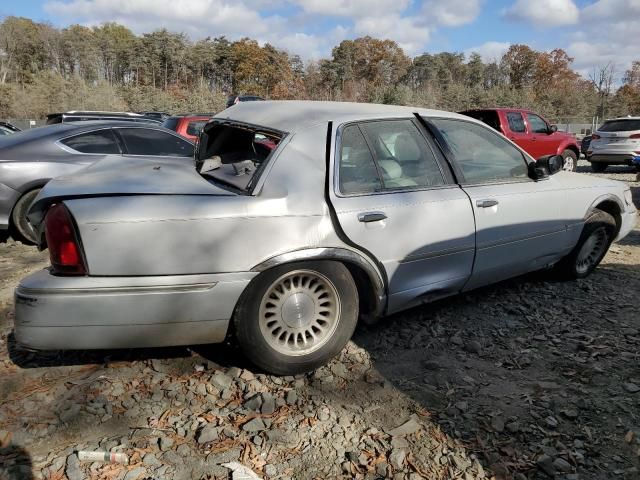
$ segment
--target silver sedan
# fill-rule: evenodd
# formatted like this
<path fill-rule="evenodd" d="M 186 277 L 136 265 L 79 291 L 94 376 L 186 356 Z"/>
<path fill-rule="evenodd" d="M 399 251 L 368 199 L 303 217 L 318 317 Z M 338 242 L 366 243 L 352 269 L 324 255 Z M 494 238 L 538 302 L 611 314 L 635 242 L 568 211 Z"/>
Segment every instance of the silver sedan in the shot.
<path fill-rule="evenodd" d="M 195 167 L 149 159 L 101 161 L 82 171 L 48 183 L 31 207 L 30 221 L 44 230 L 52 267 L 25 278 L 16 289 L 15 335 L 19 343 L 31 349 L 88 349 L 221 343 L 231 331 L 248 357 L 261 368 L 281 375 L 307 371 L 324 364 L 342 349 L 351 336 L 360 317 L 369 320 L 535 270 L 553 268 L 565 278 L 582 278 L 594 270 L 612 243 L 632 230 L 637 218 L 630 191 L 623 183 L 561 171 L 561 157 L 548 157 L 535 161 L 504 137 L 476 120 L 456 114 L 409 107 L 323 102 L 247 102 L 220 112 L 202 131 Z"/>

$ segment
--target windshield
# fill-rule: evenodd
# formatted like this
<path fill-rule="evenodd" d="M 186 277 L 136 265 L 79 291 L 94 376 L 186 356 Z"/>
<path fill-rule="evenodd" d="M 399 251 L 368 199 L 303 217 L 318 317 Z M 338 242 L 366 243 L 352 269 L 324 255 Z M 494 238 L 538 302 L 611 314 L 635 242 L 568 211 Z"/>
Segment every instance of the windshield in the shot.
<path fill-rule="evenodd" d="M 258 176 L 282 138 L 282 134 L 262 130 L 247 126 L 226 124 L 213 122 L 205 127 L 201 137 L 196 165 L 199 172 L 205 177 L 244 192 L 249 192 L 252 187 L 254 178 Z"/>
<path fill-rule="evenodd" d="M 640 119 L 619 119 L 605 122 L 598 130 L 601 132 L 610 132 L 631 131 L 640 130 Z"/>

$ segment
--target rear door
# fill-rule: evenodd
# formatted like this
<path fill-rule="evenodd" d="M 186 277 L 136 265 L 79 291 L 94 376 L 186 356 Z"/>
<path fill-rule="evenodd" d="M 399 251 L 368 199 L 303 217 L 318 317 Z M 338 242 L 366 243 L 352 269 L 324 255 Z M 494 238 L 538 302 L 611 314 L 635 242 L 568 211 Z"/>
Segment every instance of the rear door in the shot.
<path fill-rule="evenodd" d="M 567 232 L 566 193 L 553 177 L 537 182 L 529 178 L 526 158 L 521 152 L 501 136 L 482 125 L 461 120 L 460 119 L 428 119 L 440 133 L 443 147 L 455 165 L 458 178 L 465 192 L 469 195 L 475 212 L 476 230 L 476 256 L 471 278 L 465 289 L 475 288 L 541 268 L 556 261 L 564 255 L 570 247 L 570 240 Z"/>
<path fill-rule="evenodd" d="M 548 123 L 538 115 L 529 112 L 526 115 L 532 140 L 531 144 L 532 146 L 531 150 L 526 150 L 536 159 L 546 155 L 553 155 L 557 154 L 559 143 L 556 135 L 553 134 Z"/>
<path fill-rule="evenodd" d="M 349 240 L 371 254 L 382 266 L 388 278 L 389 312 L 396 311 L 424 300 L 431 300 L 460 291 L 470 276 L 474 254 L 474 225 L 473 212 L 467 196 L 455 182 L 442 156 L 417 121 L 411 118 L 403 119 L 369 121 L 344 125 L 337 129 L 336 142 L 333 158 L 334 176 L 330 196 L 341 227 Z"/>

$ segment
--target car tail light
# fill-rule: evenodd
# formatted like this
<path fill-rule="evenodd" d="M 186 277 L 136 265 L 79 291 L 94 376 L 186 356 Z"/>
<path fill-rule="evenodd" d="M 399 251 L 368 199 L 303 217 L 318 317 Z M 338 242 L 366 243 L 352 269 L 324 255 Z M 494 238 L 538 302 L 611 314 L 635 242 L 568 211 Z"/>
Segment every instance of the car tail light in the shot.
<path fill-rule="evenodd" d="M 594 134 L 593 133 L 591 140 L 598 140 L 602 137 L 600 135 Z"/>
<path fill-rule="evenodd" d="M 54 273 L 72 275 L 86 275 L 87 271 L 82 250 L 77 238 L 75 226 L 70 214 L 66 207 L 62 204 L 56 204 L 49 209 L 45 218 L 45 233 L 47 244 L 50 254 L 50 259 Z"/>
<path fill-rule="evenodd" d="M 630 135 L 629 139 L 640 139 L 640 133 L 636 134 L 634 134 Z"/>

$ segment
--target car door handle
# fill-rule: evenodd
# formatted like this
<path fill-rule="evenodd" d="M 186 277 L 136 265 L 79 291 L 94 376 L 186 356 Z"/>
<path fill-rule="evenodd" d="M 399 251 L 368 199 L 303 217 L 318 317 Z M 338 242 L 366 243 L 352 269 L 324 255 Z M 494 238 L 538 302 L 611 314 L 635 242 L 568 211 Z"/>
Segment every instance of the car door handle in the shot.
<path fill-rule="evenodd" d="M 483 200 L 477 200 L 476 205 L 481 208 L 487 208 L 498 205 L 500 203 L 496 200 L 492 199 L 485 199 Z"/>
<path fill-rule="evenodd" d="M 364 212 L 366 213 L 362 213 L 358 214 L 358 220 L 361 222 L 367 223 L 372 222 L 379 221 L 383 220 L 387 218 L 386 214 L 383 212 Z"/>

